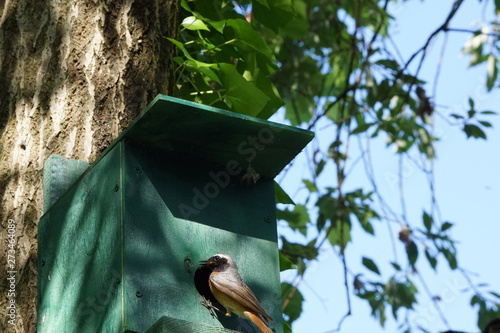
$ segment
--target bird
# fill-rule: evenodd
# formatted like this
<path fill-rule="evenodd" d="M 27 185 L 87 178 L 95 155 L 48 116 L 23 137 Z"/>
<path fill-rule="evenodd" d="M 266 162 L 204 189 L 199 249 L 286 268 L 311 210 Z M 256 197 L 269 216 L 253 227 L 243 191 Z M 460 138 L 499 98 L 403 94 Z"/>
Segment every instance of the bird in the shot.
<path fill-rule="evenodd" d="M 245 283 L 238 272 L 238 268 L 235 261 L 230 255 L 224 254 L 215 254 L 207 260 L 201 261 L 201 265 L 210 268 L 212 271 L 209 276 L 208 281 L 210 291 L 217 301 L 226 308 L 226 316 L 231 316 L 232 312 L 240 317 L 252 321 L 259 329 L 263 333 L 274 333 L 269 327 L 268 323 L 273 320 L 262 307 L 254 294 L 251 290 Z"/>

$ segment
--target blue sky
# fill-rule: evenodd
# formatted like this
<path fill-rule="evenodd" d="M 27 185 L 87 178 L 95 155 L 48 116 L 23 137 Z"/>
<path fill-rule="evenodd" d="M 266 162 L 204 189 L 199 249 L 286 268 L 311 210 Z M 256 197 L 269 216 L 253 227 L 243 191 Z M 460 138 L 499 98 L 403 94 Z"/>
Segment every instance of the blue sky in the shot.
<path fill-rule="evenodd" d="M 500 232 L 497 209 L 500 199 L 500 160 L 499 156 L 500 138 L 500 116 L 489 116 L 484 119 L 493 123 L 493 129 L 487 131 L 488 140 L 467 140 L 462 131 L 435 116 L 435 133 L 441 140 L 436 144 L 435 177 L 436 192 L 442 219 L 455 223 L 451 235 L 457 241 L 459 265 L 471 272 L 470 276 L 474 282 L 485 282 L 491 286 L 485 289 L 500 291 L 500 247 L 498 239 Z M 311 265 L 300 288 L 306 299 L 303 315 L 294 325 L 293 332 L 327 332 L 335 329 L 347 309 L 343 280 L 343 269 L 337 254 L 326 248 L 321 254 L 319 261 Z M 500 113 L 500 99 L 496 89 L 490 95 L 484 91 L 485 67 L 468 68 L 469 58 L 460 54 L 469 34 L 453 32 L 449 34 L 435 100 L 439 114 L 462 113 L 467 111 L 469 97 L 475 98 L 477 110 L 493 110 Z M 424 44 L 430 33 L 443 23 L 450 10 L 453 0 L 423 1 L 413 0 L 395 5 L 390 9 L 397 22 L 390 31 L 405 61 Z M 451 329 L 478 333 L 476 311 L 469 306 L 470 293 L 461 294 L 468 285 L 460 273 L 449 270 L 447 263 L 441 258 L 436 275 L 421 257 L 419 268 L 432 294 L 442 297 L 440 304 Z M 377 278 L 361 266 L 361 256 L 371 256 L 378 263 L 385 281 L 394 272 L 385 262 L 394 259 L 388 231 L 397 235 L 399 227 L 382 222 L 376 227 L 376 237 L 368 236 L 358 227 L 353 228 L 353 241 L 347 250 L 347 262 L 352 273 L 363 272 L 365 278 Z M 399 212 L 399 192 L 393 180 L 398 171 L 398 161 L 390 148 L 386 150 L 384 139 L 380 138 L 370 143 L 378 185 L 385 199 Z M 422 210 L 429 210 L 430 204 L 429 186 L 423 174 L 410 162 L 405 162 L 405 195 L 409 220 L 413 226 L 421 227 Z M 343 324 L 341 332 L 398 332 L 389 311 L 386 328 L 382 329 L 376 320 L 371 318 L 369 306 L 351 294 L 352 314 Z M 410 321 L 420 324 L 435 332 L 446 330 L 446 326 L 439 318 L 417 277 L 411 276 L 419 290 L 419 306 Z M 480 24 L 482 5 L 476 0 L 469 0 L 464 3 L 449 27 L 473 29 L 472 23 Z M 426 90 L 431 95 L 436 70 L 444 39 L 442 35 L 432 43 L 420 76 L 429 81 Z M 309 176 L 302 155 L 294 164 L 293 169 L 284 177 L 276 177 L 288 193 L 296 193 L 301 179 Z M 345 188 L 372 188 L 364 175 L 363 165 L 359 162 Z M 396 238 L 399 263 L 405 263 L 402 245 Z M 328 134 L 318 133 L 320 144 L 326 145 L 331 142 Z M 486 12 L 491 20 L 491 0 Z M 294 275 L 288 272 L 281 276 L 286 279 Z"/>

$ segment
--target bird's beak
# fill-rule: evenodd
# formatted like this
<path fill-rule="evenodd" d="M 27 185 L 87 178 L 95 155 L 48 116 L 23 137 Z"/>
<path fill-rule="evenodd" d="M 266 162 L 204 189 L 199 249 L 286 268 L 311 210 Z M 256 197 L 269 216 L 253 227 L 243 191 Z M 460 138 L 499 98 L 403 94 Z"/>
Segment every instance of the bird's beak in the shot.
<path fill-rule="evenodd" d="M 207 261 L 209 260 L 203 260 L 205 261 L 200 261 L 200 265 L 205 266 L 207 266 L 213 263 L 214 262 Z"/>

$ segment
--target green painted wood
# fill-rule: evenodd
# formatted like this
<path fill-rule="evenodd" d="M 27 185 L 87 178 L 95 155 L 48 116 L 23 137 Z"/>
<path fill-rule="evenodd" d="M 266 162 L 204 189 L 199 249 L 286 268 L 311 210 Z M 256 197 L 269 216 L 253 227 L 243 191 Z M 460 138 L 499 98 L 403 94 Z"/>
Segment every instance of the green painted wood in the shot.
<path fill-rule="evenodd" d="M 238 331 L 200 324 L 168 317 L 161 317 L 151 328 L 146 331 L 146 333 L 218 333 L 223 332 L 230 333 L 234 333 Z"/>
<path fill-rule="evenodd" d="M 89 166 L 89 163 L 56 155 L 52 155 L 45 161 L 43 170 L 44 174 L 44 212 L 46 212 L 68 189 L 83 173 Z"/>
<path fill-rule="evenodd" d="M 194 322 L 249 332 L 253 332 L 254 326 L 249 321 L 233 316 L 229 318 L 221 316 L 215 321 L 210 315 L 207 309 L 200 304 L 201 298 L 194 285 L 194 273 L 200 262 L 217 253 L 226 253 L 232 255 L 240 267 L 240 273 L 259 299 L 262 305 L 275 320 L 272 326 L 277 333 L 281 333 L 281 299 L 274 201 L 274 184 L 272 180 L 262 180 L 252 186 L 236 182 L 221 190 L 198 215 L 194 215 L 188 220 L 179 215 L 178 205 L 185 203 L 190 203 L 194 194 L 193 188 L 203 188 L 211 179 L 209 175 L 211 169 L 188 160 L 176 160 L 168 155 L 153 155 L 126 145 L 125 150 L 125 225 L 124 229 L 125 287 L 125 305 L 127 313 L 138 314 L 127 317 L 127 328 L 136 331 L 146 331 L 161 315 Z"/>
<path fill-rule="evenodd" d="M 163 95 L 158 95 L 143 112 L 122 134 L 115 142 L 125 139 L 139 143 L 144 147 L 153 147 L 172 152 L 179 156 L 183 155 L 195 159 L 204 164 L 216 164 L 235 171 L 241 178 L 249 167 L 253 168 L 259 175 L 273 179 L 312 139 L 314 135 L 312 132 L 208 106 Z"/>
<path fill-rule="evenodd" d="M 114 149 L 108 154 L 61 197 L 44 215 L 38 224 L 38 299 L 37 332 L 123 332 L 122 303 L 122 241 L 121 200 L 122 192 L 120 184 L 120 149 Z"/>
<path fill-rule="evenodd" d="M 39 301 L 38 332 L 72 331 L 85 332 L 145 332 L 158 317 L 167 316 L 197 323 L 252 332 L 253 324 L 236 316 L 214 319 L 200 303 L 201 299 L 194 285 L 194 274 L 199 262 L 216 253 L 227 253 L 233 256 L 240 267 L 240 273 L 255 293 L 263 306 L 276 321 L 272 325 L 276 332 L 281 332 L 281 304 L 273 195 L 274 187 L 272 180 L 263 178 L 255 184 L 244 184 L 239 181 L 232 181 L 211 198 L 209 203 L 187 219 L 182 216 L 179 206 L 191 204 L 197 188 L 203 188 L 208 183 L 214 183 L 209 165 L 200 165 L 189 159 L 174 159 L 168 154 L 152 154 L 148 151 L 142 151 L 132 144 L 122 143 L 116 146 L 97 163 L 48 210 L 39 223 Z"/>

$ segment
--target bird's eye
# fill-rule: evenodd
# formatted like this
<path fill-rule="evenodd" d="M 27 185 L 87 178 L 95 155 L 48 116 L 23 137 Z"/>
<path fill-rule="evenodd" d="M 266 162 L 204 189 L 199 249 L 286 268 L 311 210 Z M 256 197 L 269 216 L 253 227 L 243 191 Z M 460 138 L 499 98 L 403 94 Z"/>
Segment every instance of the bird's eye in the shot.
<path fill-rule="evenodd" d="M 215 256 L 214 257 L 214 258 L 216 261 L 220 259 L 221 257 L 217 255 Z"/>

